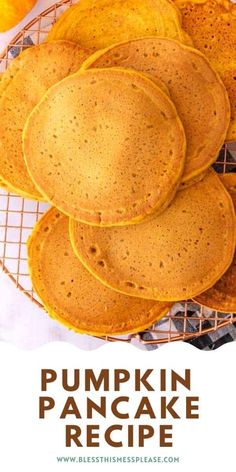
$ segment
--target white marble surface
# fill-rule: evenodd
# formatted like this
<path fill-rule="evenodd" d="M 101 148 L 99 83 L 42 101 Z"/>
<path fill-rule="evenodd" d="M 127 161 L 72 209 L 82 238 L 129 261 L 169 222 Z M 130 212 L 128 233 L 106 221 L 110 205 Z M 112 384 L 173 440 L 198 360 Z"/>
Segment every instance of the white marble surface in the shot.
<path fill-rule="evenodd" d="M 8 341 L 22 348 L 31 349 L 51 341 L 67 341 L 84 349 L 93 349 L 103 344 L 103 341 L 89 336 L 81 335 L 72 332 L 62 326 L 58 323 L 50 319 L 44 311 L 36 306 L 23 294 L 19 291 L 5 273 L 0 272 L 0 341 Z M 39 0 L 33 9 L 21 23 L 11 30 L 5 33 L 0 34 L 0 52 L 2 52 L 13 37 L 32 19 L 56 1 L 54 0 Z"/>

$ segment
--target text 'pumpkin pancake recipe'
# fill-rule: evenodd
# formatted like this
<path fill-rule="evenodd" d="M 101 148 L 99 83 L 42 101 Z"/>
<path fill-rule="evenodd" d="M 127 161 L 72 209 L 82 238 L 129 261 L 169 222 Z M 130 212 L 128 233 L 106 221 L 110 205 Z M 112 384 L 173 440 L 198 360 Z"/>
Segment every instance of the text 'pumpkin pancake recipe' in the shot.
<path fill-rule="evenodd" d="M 106 287 L 93 277 L 84 267 L 75 255 L 72 249 L 69 237 L 69 221 L 67 217 L 54 208 L 48 211 L 37 224 L 28 242 L 28 259 L 30 272 L 34 289 L 43 302 L 45 308 L 51 316 L 70 328 L 76 331 L 93 335 L 123 334 L 144 329 L 158 320 L 169 311 L 171 304 L 143 300 L 118 293 Z M 60 261 L 60 268 L 58 271 L 58 261 Z"/>
<path fill-rule="evenodd" d="M 175 108 L 167 95 L 152 81 L 143 74 L 119 68 L 111 69 L 93 69 L 74 74 L 51 88 L 29 117 L 24 132 L 24 152 L 28 170 L 38 189 L 47 200 L 66 214 L 89 224 L 107 226 L 134 223 L 138 222 L 151 213 L 163 210 L 173 197 L 180 182 L 184 166 L 186 145 L 184 130 Z"/>
<path fill-rule="evenodd" d="M 215 161 L 226 136 L 230 117 L 230 110 L 228 98 L 224 85 L 203 54 L 194 49 L 167 38 L 156 38 L 152 37 L 134 40 L 112 46 L 103 51 L 99 51 L 89 58 L 82 67 L 88 68 L 120 66 L 130 68 L 147 73 L 162 80 L 169 89 L 170 97 L 174 103 L 185 130 L 187 142 L 186 162 L 182 182 L 186 184 L 192 181 L 211 165 Z"/>
<path fill-rule="evenodd" d="M 149 299 L 178 301 L 184 299 L 191 298 L 209 288 L 218 280 L 231 264 L 233 258 L 235 246 L 235 218 L 232 200 L 214 170 L 209 170 L 203 180 L 183 190 L 179 191 L 170 206 L 163 212 L 138 225 L 125 226 L 120 228 L 96 228 L 71 220 L 70 225 L 71 240 L 76 254 L 84 265 L 100 280 L 105 284 L 123 293 Z"/>

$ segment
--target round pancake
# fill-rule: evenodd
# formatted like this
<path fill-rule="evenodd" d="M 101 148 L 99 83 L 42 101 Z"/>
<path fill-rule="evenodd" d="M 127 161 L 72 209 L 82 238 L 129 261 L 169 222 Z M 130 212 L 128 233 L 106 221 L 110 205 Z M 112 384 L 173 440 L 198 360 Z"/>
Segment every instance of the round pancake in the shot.
<path fill-rule="evenodd" d="M 91 49 L 95 51 L 111 45 L 117 42 L 140 37 L 153 36 L 166 36 L 174 38 L 187 44 L 192 44 L 191 40 L 181 27 L 181 16 L 179 11 L 173 3 L 168 0 L 126 0 L 102 0 L 94 2 L 83 0 L 77 4 L 66 10 L 52 28 L 48 36 L 47 41 L 58 39 L 67 39 L 78 43 L 83 47 Z"/>
<path fill-rule="evenodd" d="M 211 288 L 194 299 L 197 301 L 197 302 L 211 309 L 223 312 L 229 313 L 236 312 L 236 251 L 232 263 L 229 268 L 224 274 L 218 282 Z M 236 210 L 236 173 L 231 173 L 229 174 L 224 174 L 220 175 L 222 182 L 229 192 L 232 198 L 234 205 Z"/>
<path fill-rule="evenodd" d="M 215 160 L 220 149 L 224 142 L 230 118 L 230 108 L 227 93 L 221 81 L 204 56 L 198 51 L 167 38 L 156 38 L 143 38 L 115 45 L 96 53 L 88 59 L 82 67 L 87 68 L 120 66 L 127 67 L 150 74 L 162 80 L 169 89 L 170 96 L 174 103 L 185 129 L 187 144 L 186 164 L 182 180 L 183 184 L 189 182 L 209 167 Z"/>
<path fill-rule="evenodd" d="M 235 208 L 236 206 L 235 196 L 236 190 L 236 173 L 225 173 L 223 174 L 219 174 L 219 176 L 222 182 L 226 188 L 229 192 L 234 203 Z"/>
<path fill-rule="evenodd" d="M 14 193 L 14 189 L 10 188 L 10 185 L 5 182 L 0 178 L 0 189 L 4 189 L 4 191 L 10 193 Z M 0 96 L 2 95 L 6 87 L 7 83 L 3 80 L 2 79 L 4 75 L 3 73 L 0 73 Z"/>
<path fill-rule="evenodd" d="M 0 92 L 2 91 L 0 99 L 0 180 L 14 189 L 14 192 L 26 197 L 38 199 L 42 199 L 41 195 L 32 182 L 26 168 L 22 150 L 22 132 L 26 119 L 34 107 L 42 97 L 49 87 L 65 77 L 69 74 L 77 71 L 82 63 L 88 55 L 88 52 L 76 45 L 66 41 L 56 41 L 49 44 L 43 44 L 31 47 L 22 52 L 16 59 L 12 61 L 9 67 L 1 79 Z"/>
<path fill-rule="evenodd" d="M 3 74 L 5 73 L 0 73 L 0 98 L 7 87 L 7 86 L 10 80 L 10 76 L 7 77 Z M 4 189 L 5 192 L 10 193 L 15 193 L 15 189 L 11 187 L 9 183 L 7 183 L 0 178 L 0 189 Z M 16 65 L 18 60 L 18 58 L 12 63 L 12 67 L 14 63 L 14 67 L 10 70 L 12 71 L 11 76 L 13 73 L 13 68 L 17 66 Z"/>
<path fill-rule="evenodd" d="M 1 177 L 0 180 L 0 189 L 4 189 L 5 192 L 10 192 L 12 191 L 6 183 L 2 181 Z M 3 73 L 0 73 L 0 97 L 5 89 L 5 86 L 1 84 L 4 82 L 2 81 Z"/>
<path fill-rule="evenodd" d="M 198 182 L 203 179 L 208 171 L 208 169 L 207 169 L 190 180 L 181 183 L 179 188 L 180 190 L 185 189 L 194 184 Z"/>
<path fill-rule="evenodd" d="M 174 106 L 168 97 L 149 78 L 137 72 L 119 68 L 112 69 L 91 69 L 71 76 L 51 88 L 29 117 L 24 132 L 24 153 L 29 173 L 40 191 L 50 203 L 69 216 L 92 225 L 107 226 L 136 223 L 154 211 L 162 211 L 174 196 L 182 175 L 185 159 L 186 144 L 184 131 Z"/>
<path fill-rule="evenodd" d="M 119 228 L 96 228 L 71 220 L 70 225 L 70 232 L 72 244 L 76 254 L 84 265 L 101 281 L 114 289 L 126 294 L 149 299 L 176 301 L 193 297 L 212 286 L 228 268 L 232 261 L 235 245 L 235 220 L 233 203 L 228 193 L 214 171 L 210 169 L 204 179 L 184 190 L 179 191 L 171 205 L 159 215 L 155 215 L 147 221 L 136 225 Z"/>
<path fill-rule="evenodd" d="M 141 300 L 118 293 L 106 287 L 94 278 L 84 267 L 74 254 L 69 239 L 69 219 L 53 207 L 42 218 L 35 228 L 28 242 L 28 259 L 30 272 L 34 289 L 42 301 L 46 309 L 51 316 L 75 331 L 99 336 L 113 334 L 123 334 L 141 330 L 151 325 L 167 313 L 170 308 L 171 304 L 154 302 L 149 300 Z M 60 267 L 57 265 L 60 260 Z"/>
<path fill-rule="evenodd" d="M 217 70 L 223 81 L 229 95 L 231 107 L 231 120 L 227 135 L 227 141 L 236 141 L 236 53 L 236 4 L 228 0 L 174 0 L 176 5 L 181 9 L 183 21 L 183 28 L 192 38 L 195 46 L 207 56 L 213 67 Z"/>

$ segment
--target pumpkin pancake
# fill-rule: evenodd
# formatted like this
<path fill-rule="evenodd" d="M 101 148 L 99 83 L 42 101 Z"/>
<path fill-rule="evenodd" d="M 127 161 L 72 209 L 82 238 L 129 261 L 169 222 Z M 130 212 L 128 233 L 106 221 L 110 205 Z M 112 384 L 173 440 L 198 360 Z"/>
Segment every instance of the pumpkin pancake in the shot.
<path fill-rule="evenodd" d="M 39 101 L 49 87 L 65 77 L 69 74 L 78 70 L 81 64 L 88 55 L 88 52 L 76 45 L 66 41 L 56 41 L 49 44 L 43 44 L 29 48 L 23 52 L 12 62 L 7 70 L 3 75 L 0 84 L 0 113 L 1 117 L 0 124 L 0 180 L 13 189 L 15 193 L 31 198 L 42 199 L 41 195 L 32 182 L 26 168 L 22 150 L 22 132 L 26 119 L 34 107 Z"/>
<path fill-rule="evenodd" d="M 14 191 L 11 187 L 10 189 L 10 185 L 5 183 L 0 177 L 0 190 L 1 188 L 5 190 L 5 192 L 9 192 L 9 193 L 13 192 L 14 194 Z M 0 76 L 0 96 L 1 96 L 5 89 L 5 86 L 3 85 L 2 84 L 3 81 L 1 80 L 3 76 L 3 74 L 1 71 Z"/>
<path fill-rule="evenodd" d="M 218 282 L 211 288 L 205 292 L 194 298 L 199 303 L 211 309 L 223 312 L 229 313 L 236 312 L 236 251 L 234 257 L 232 264 L 224 274 Z M 229 174 L 223 174 L 220 176 L 223 183 L 226 188 L 229 192 L 232 198 L 234 205 L 236 210 L 236 173 L 231 173 Z"/>
<path fill-rule="evenodd" d="M 117 42 L 140 37 L 153 36 L 166 36 L 177 39 L 187 44 L 192 44 L 191 40 L 181 27 L 181 16 L 179 11 L 173 3 L 168 0 L 103 0 L 90 2 L 86 0 L 82 1 L 66 10 L 52 28 L 48 36 L 47 41 L 58 39 L 65 39 L 76 42 L 83 47 L 91 49 L 95 51 L 111 45 Z"/>
<path fill-rule="evenodd" d="M 214 170 L 208 170 L 205 178 L 199 182 L 186 189 L 179 191 L 171 205 L 158 216 L 154 215 L 149 220 L 136 225 L 117 228 L 96 228 L 71 220 L 70 225 L 71 240 L 76 254 L 84 265 L 101 281 L 114 289 L 126 294 L 148 299 L 177 301 L 195 296 L 213 285 L 222 275 L 226 271 L 233 259 L 235 244 L 235 222 L 233 202 Z"/>
<path fill-rule="evenodd" d="M 230 118 L 230 110 L 227 93 L 221 81 L 204 56 L 198 51 L 167 38 L 156 38 L 152 37 L 134 40 L 112 46 L 103 51 L 97 52 L 86 61 L 82 68 L 110 67 L 114 66 L 131 67 L 139 71 L 150 74 L 162 80 L 168 87 L 170 96 L 176 107 L 177 111 L 184 126 L 187 140 L 187 151 L 185 168 L 182 180 L 185 184 L 193 180 L 214 162 L 220 149 L 224 142 Z"/>
<path fill-rule="evenodd" d="M 165 93 L 143 74 L 119 68 L 85 70 L 67 78 L 51 88 L 29 117 L 24 132 L 24 153 L 29 173 L 40 191 L 45 198 L 64 213 L 74 218 L 92 225 L 107 226 L 136 223 L 155 211 L 159 212 L 163 210 L 174 196 L 182 175 L 185 159 L 185 137 L 183 128 L 173 104 Z"/>
<path fill-rule="evenodd" d="M 7 86 L 10 81 L 10 76 L 7 77 L 3 74 L 5 73 L 0 73 L 0 98 L 7 87 Z M 12 188 L 9 183 L 7 183 L 0 178 L 0 189 L 4 189 L 5 192 L 11 193 L 15 193 L 15 188 Z M 13 73 L 13 69 L 17 70 L 17 66 L 16 65 L 18 60 L 19 60 L 18 58 L 12 63 L 12 67 L 14 63 L 14 66 L 11 70 L 11 76 Z"/>
<path fill-rule="evenodd" d="M 181 9 L 183 21 L 183 27 L 188 34 L 192 37 L 194 45 L 207 56 L 212 66 L 217 70 L 223 81 L 229 95 L 231 106 L 231 119 L 227 137 L 227 141 L 236 141 L 236 47 L 236 3 L 229 0 L 174 0 L 176 5 Z"/>
<path fill-rule="evenodd" d="M 235 207 L 236 207 L 235 195 L 236 193 L 236 173 L 225 173 L 223 174 L 219 174 L 219 176 L 222 182 L 226 188 L 229 192 L 234 203 Z"/>
<path fill-rule="evenodd" d="M 28 259 L 30 272 L 34 288 L 50 315 L 68 327 L 76 331 L 93 335 L 123 334 L 142 330 L 157 321 L 169 311 L 171 304 L 139 299 L 120 294 L 106 287 L 94 278 L 84 267 L 74 254 L 69 239 L 69 219 L 53 207 L 42 218 L 36 226 L 28 243 Z M 60 261 L 60 267 L 58 271 L 58 261 Z"/>

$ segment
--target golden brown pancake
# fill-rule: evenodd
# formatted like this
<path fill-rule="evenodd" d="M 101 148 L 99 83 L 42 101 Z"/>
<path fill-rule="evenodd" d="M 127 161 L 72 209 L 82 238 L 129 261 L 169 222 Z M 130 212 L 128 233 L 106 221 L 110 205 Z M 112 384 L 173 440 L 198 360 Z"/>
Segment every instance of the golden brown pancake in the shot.
<path fill-rule="evenodd" d="M 5 192 L 14 193 L 14 189 L 10 188 L 9 184 L 6 184 L 0 177 L 0 189 L 4 189 Z M 3 81 L 2 78 L 4 74 L 2 73 L 0 73 L 0 98 L 3 93 L 5 89 L 7 84 L 4 83 L 4 79 Z"/>
<path fill-rule="evenodd" d="M 151 213 L 162 211 L 174 196 L 182 175 L 185 159 L 185 134 L 175 108 L 169 98 L 152 81 L 142 74 L 119 68 L 109 68 L 84 71 L 73 75 L 52 87 L 32 113 L 27 122 L 24 133 L 24 151 L 28 170 L 36 186 L 45 198 L 64 213 L 74 218 L 92 225 L 107 226 L 136 223 Z"/>
<path fill-rule="evenodd" d="M 199 303 L 211 309 L 223 312 L 229 313 L 236 312 L 236 251 L 234 257 L 232 264 L 224 274 L 218 282 L 211 288 L 197 297 L 194 299 Z M 232 198 L 234 205 L 236 210 L 236 173 L 230 173 L 228 174 L 220 174 L 221 180 L 226 188 L 229 192 Z"/>
<path fill-rule="evenodd" d="M 167 0 L 101 0 L 91 2 L 82 0 L 77 4 L 66 10 L 52 28 L 47 39 L 49 41 L 57 39 L 65 39 L 76 42 L 83 47 L 91 49 L 95 51 L 111 45 L 118 42 L 130 39 L 155 35 L 156 36 L 166 36 L 171 37 L 187 44 L 192 44 L 191 40 L 181 27 L 181 16 L 179 11 L 173 3 Z"/>
<path fill-rule="evenodd" d="M 149 299 L 178 301 L 187 298 L 191 298 L 211 287 L 229 267 L 233 258 L 235 246 L 235 217 L 233 204 L 231 199 L 217 175 L 213 170 L 209 170 L 204 179 L 188 188 L 178 192 L 172 204 L 163 212 L 138 225 L 126 226 L 119 228 L 96 228 L 71 220 L 70 227 L 70 233 L 73 247 L 77 256 L 93 275 L 107 285 L 116 290 L 126 294 Z"/>
<path fill-rule="evenodd" d="M 187 140 L 187 149 L 186 162 L 182 182 L 186 184 L 195 180 L 198 175 L 203 173 L 216 159 L 219 151 L 224 142 L 230 118 L 230 109 L 226 91 L 221 81 L 204 56 L 198 51 L 167 38 L 143 38 L 112 46 L 101 52 L 97 52 L 87 60 L 82 67 L 87 68 L 120 66 L 127 67 L 150 74 L 162 80 L 169 89 L 170 96 L 174 103 L 181 120 L 184 126 Z"/>
<path fill-rule="evenodd" d="M 28 243 L 28 259 L 30 272 L 34 288 L 49 314 L 51 316 L 75 331 L 99 336 L 113 334 L 120 334 L 138 331 L 151 325 L 167 313 L 170 308 L 171 304 L 142 300 L 120 294 L 106 287 L 94 278 L 84 267 L 74 254 L 70 243 L 68 230 L 69 224 L 68 218 L 53 207 L 42 218 L 36 226 Z M 60 260 L 60 266 L 57 265 Z"/>
<path fill-rule="evenodd" d="M 219 176 L 222 182 L 226 188 L 229 192 L 234 203 L 235 208 L 236 206 L 235 198 L 236 194 L 236 174 L 234 173 L 225 173 L 223 174 L 219 174 Z"/>
<path fill-rule="evenodd" d="M 0 180 L 13 189 L 15 193 L 31 198 L 42 199 L 41 195 L 34 185 L 27 171 L 24 160 L 22 149 L 22 131 L 28 116 L 34 107 L 39 101 L 49 87 L 65 77 L 69 74 L 78 70 L 81 64 L 88 55 L 88 52 L 76 45 L 66 41 L 56 41 L 49 44 L 43 44 L 29 48 L 23 52 L 12 62 L 7 70 L 4 74 L 1 81 L 0 91 L 3 90 L 0 99 Z"/>
<path fill-rule="evenodd" d="M 7 192 L 11 192 L 12 191 L 6 183 L 1 180 L 1 177 L 0 179 L 0 189 L 4 189 L 6 193 Z M 3 73 L 0 73 L 0 98 L 5 88 L 4 84 L 3 86 L 2 84 L 3 80 L 2 82 Z"/>
<path fill-rule="evenodd" d="M 229 95 L 231 107 L 231 119 L 227 137 L 228 141 L 236 141 L 236 45 L 236 4 L 228 0 L 174 0 L 176 5 L 181 9 L 183 21 L 183 27 L 188 34 L 192 37 L 194 45 L 207 56 L 212 66 L 217 70 L 223 81 Z"/>

